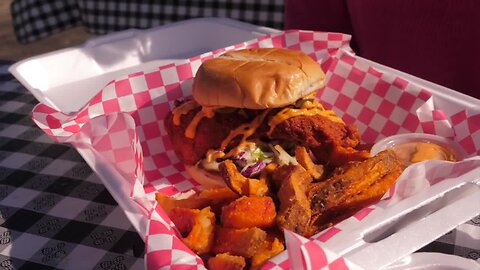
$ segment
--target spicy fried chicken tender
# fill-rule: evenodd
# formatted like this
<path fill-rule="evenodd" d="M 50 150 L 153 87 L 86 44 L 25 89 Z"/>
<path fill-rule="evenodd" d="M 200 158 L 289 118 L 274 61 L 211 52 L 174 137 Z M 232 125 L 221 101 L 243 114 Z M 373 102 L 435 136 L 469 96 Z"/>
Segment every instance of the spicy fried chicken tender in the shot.
<path fill-rule="evenodd" d="M 333 143 L 345 147 L 356 147 L 360 142 L 358 130 L 354 126 L 348 125 L 338 121 L 333 121 L 327 117 L 319 115 L 315 115 L 311 116 L 299 116 L 286 119 L 277 125 L 273 131 L 271 137 L 277 139 L 291 140 L 297 142 L 298 144 L 310 147 L 318 147 L 326 143 Z"/>
<path fill-rule="evenodd" d="M 185 133 L 190 124 L 201 108 L 200 106 L 189 111 L 180 117 L 180 122 L 177 126 L 174 122 L 174 115 L 170 111 L 165 120 L 165 128 L 171 140 L 173 148 L 182 163 L 189 165 L 193 165 L 197 163 L 209 149 L 215 149 L 220 147 L 222 140 L 226 138 L 230 132 L 241 124 L 252 120 L 245 114 L 240 114 L 234 113 L 233 116 L 229 113 L 216 113 L 214 117 L 210 118 L 206 117 L 202 118 L 196 127 L 195 132 L 195 136 L 191 138 L 186 137 Z"/>
<path fill-rule="evenodd" d="M 288 141 L 292 141 L 300 145 L 310 148 L 318 159 L 326 163 L 330 163 L 336 165 L 341 165 L 351 160 L 342 155 L 342 159 L 337 159 L 336 151 L 344 148 L 351 149 L 355 152 L 361 152 L 361 155 L 350 155 L 355 160 L 362 160 L 369 157 L 368 152 L 354 149 L 360 144 L 360 137 L 358 129 L 355 125 L 347 125 L 341 121 L 333 121 L 328 117 L 317 115 L 311 116 L 299 116 L 290 118 L 285 120 L 276 126 L 271 135 L 272 139 L 279 139 Z"/>

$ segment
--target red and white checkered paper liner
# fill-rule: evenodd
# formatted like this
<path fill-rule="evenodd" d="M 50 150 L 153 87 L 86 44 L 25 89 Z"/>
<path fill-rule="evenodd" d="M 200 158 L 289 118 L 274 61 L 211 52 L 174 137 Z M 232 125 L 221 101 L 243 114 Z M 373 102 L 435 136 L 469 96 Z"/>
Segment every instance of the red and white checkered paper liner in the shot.
<path fill-rule="evenodd" d="M 179 269 L 203 268 L 201 259 L 183 244 L 168 217 L 155 203 L 154 196 L 157 191 L 172 196 L 192 189 L 197 191 L 199 187 L 187 174 L 173 151 L 163 124 L 166 114 L 173 108 L 174 100 L 190 96 L 192 79 L 202 62 L 230 50 L 255 47 L 283 47 L 305 51 L 327 71 L 327 85 L 318 97 L 325 105 L 331 107 L 348 122 L 354 122 L 360 127 L 363 142 L 373 142 L 385 136 L 407 132 L 423 132 L 443 135 L 460 143 L 470 155 L 480 154 L 480 112 L 461 110 L 451 116 L 435 106 L 434 98 L 428 91 L 402 78 L 376 70 L 352 54 L 348 46 L 350 36 L 342 34 L 305 31 L 287 31 L 270 35 L 147 71 L 142 70 L 111 82 L 81 110 L 73 115 L 66 115 L 43 104 L 37 105 L 33 111 L 33 121 L 56 141 L 71 143 L 77 147 L 89 147 L 95 150 L 131 184 L 131 197 L 149 212 L 149 226 L 146 238 L 146 265 L 148 269 L 167 267 Z M 360 223 L 368 215 L 380 207 L 372 206 L 362 210 L 353 217 L 307 240 L 287 231 L 287 250 L 267 262 L 262 269 L 287 269 L 294 267 L 313 269 L 354 269 L 354 265 L 327 250 L 322 244 Z M 475 159 L 468 166 L 458 162 L 451 166 L 450 175 L 457 177 L 480 167 L 480 163 Z M 402 199 L 407 192 L 398 192 L 404 187 L 417 186 L 413 184 L 396 184 L 385 197 L 387 201 L 393 198 Z M 443 174 L 435 174 L 435 179 L 425 178 L 435 183 L 450 176 Z M 301 259 L 290 256 L 292 252 L 301 255 Z M 398 183 L 410 182 L 402 176 Z"/>

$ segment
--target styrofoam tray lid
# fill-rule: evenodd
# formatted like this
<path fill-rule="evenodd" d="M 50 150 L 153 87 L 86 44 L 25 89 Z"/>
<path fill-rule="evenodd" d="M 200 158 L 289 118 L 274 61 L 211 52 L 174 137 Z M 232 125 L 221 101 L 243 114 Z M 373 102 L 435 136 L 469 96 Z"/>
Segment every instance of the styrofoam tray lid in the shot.
<path fill-rule="evenodd" d="M 26 59 L 18 62 L 11 66 L 9 71 L 41 102 L 65 113 L 72 113 L 77 111 L 82 107 L 110 81 L 123 75 L 129 74 L 139 69 L 148 69 L 157 67 L 207 52 L 279 31 L 271 28 L 263 27 L 224 18 L 198 18 L 157 27 L 145 30 L 131 29 L 104 36 L 91 39 L 81 46 L 64 49 Z"/>

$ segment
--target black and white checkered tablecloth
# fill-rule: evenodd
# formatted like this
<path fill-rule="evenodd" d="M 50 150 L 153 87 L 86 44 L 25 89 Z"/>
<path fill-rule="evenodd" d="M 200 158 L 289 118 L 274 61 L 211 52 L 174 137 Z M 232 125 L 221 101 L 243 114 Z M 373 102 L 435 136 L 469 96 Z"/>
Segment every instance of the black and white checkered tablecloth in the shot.
<path fill-rule="evenodd" d="M 125 216 L 123 212 L 97 177 L 74 149 L 68 145 L 55 144 L 31 121 L 31 110 L 38 101 L 7 72 L 8 63 L 0 62 L 0 269 L 143 269 L 144 243 Z"/>
<path fill-rule="evenodd" d="M 14 0 L 11 6 L 11 10 L 15 32 L 18 40 L 23 43 L 34 41 L 77 25 L 82 25 L 90 32 L 96 34 L 103 34 L 129 28 L 147 28 L 181 20 L 199 17 L 226 17 L 243 21 L 258 25 L 266 26 L 281 29 L 283 25 L 283 18 L 284 0 L 163 0 L 159 1 L 107 0 L 53 0 L 49 1 L 39 0 Z"/>
<path fill-rule="evenodd" d="M 0 62 L 0 269 L 143 269 L 144 243 L 126 218 L 123 212 L 96 176 L 75 150 L 68 145 L 55 144 L 31 121 L 31 111 L 37 101 L 7 70 L 10 63 Z M 419 251 L 453 254 L 480 261 L 480 215 L 443 236 Z"/>

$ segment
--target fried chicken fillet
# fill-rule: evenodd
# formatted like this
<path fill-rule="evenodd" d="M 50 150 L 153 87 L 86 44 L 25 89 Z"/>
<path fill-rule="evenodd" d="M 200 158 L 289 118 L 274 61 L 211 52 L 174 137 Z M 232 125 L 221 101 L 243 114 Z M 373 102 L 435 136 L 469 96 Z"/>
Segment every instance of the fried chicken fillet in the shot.
<path fill-rule="evenodd" d="M 312 151 L 318 161 L 322 163 L 329 163 L 335 166 L 342 165 L 350 161 L 360 161 L 370 157 L 367 151 L 356 150 L 360 143 L 360 134 L 357 127 L 353 124 L 349 125 L 339 121 L 332 121 L 332 117 L 327 117 L 320 115 L 313 115 L 311 116 L 298 116 L 287 119 L 276 126 L 271 135 L 271 138 L 293 141 L 300 145 L 307 147 Z"/>
<path fill-rule="evenodd" d="M 335 166 L 341 165 L 351 161 L 365 160 L 370 154 L 366 151 L 356 150 L 360 142 L 360 137 L 358 129 L 355 125 L 349 125 L 333 121 L 327 117 L 318 115 L 306 116 L 297 116 L 286 119 L 277 125 L 269 135 L 268 122 L 279 110 L 272 110 L 265 118 L 261 126 L 249 138 L 260 138 L 266 140 L 280 140 L 294 143 L 306 147 L 311 150 L 320 163 L 330 163 Z M 165 122 L 166 131 L 170 136 L 173 147 L 179 158 L 185 165 L 193 165 L 203 158 L 209 149 L 216 149 L 220 147 L 222 142 L 234 129 L 242 124 L 251 122 L 255 117 L 259 115 L 259 111 L 243 109 L 241 114 L 236 111 L 225 113 L 217 113 L 211 118 L 202 118 L 198 124 L 195 138 L 189 138 L 185 137 L 185 131 L 200 108 L 196 108 L 181 116 L 180 125 L 173 124 L 173 114 L 169 113 Z M 228 149 L 236 146 L 239 142 L 238 138 L 234 138 L 229 145 Z"/>
<path fill-rule="evenodd" d="M 236 112 L 228 113 L 215 113 L 214 117 L 210 118 L 205 117 L 201 119 L 197 126 L 194 138 L 189 138 L 185 136 L 185 132 L 188 127 L 194 118 L 202 108 L 198 107 L 189 111 L 185 114 L 181 116 L 179 125 L 174 124 L 174 116 L 172 112 L 169 112 L 165 120 L 165 128 L 171 140 L 173 148 L 181 162 L 187 165 L 193 165 L 203 158 L 209 149 L 215 149 L 220 147 L 222 141 L 228 136 L 231 131 L 240 125 L 252 121 L 255 115 L 245 113 L 241 114 Z M 179 103 L 175 106 L 179 106 L 183 103 Z"/>

